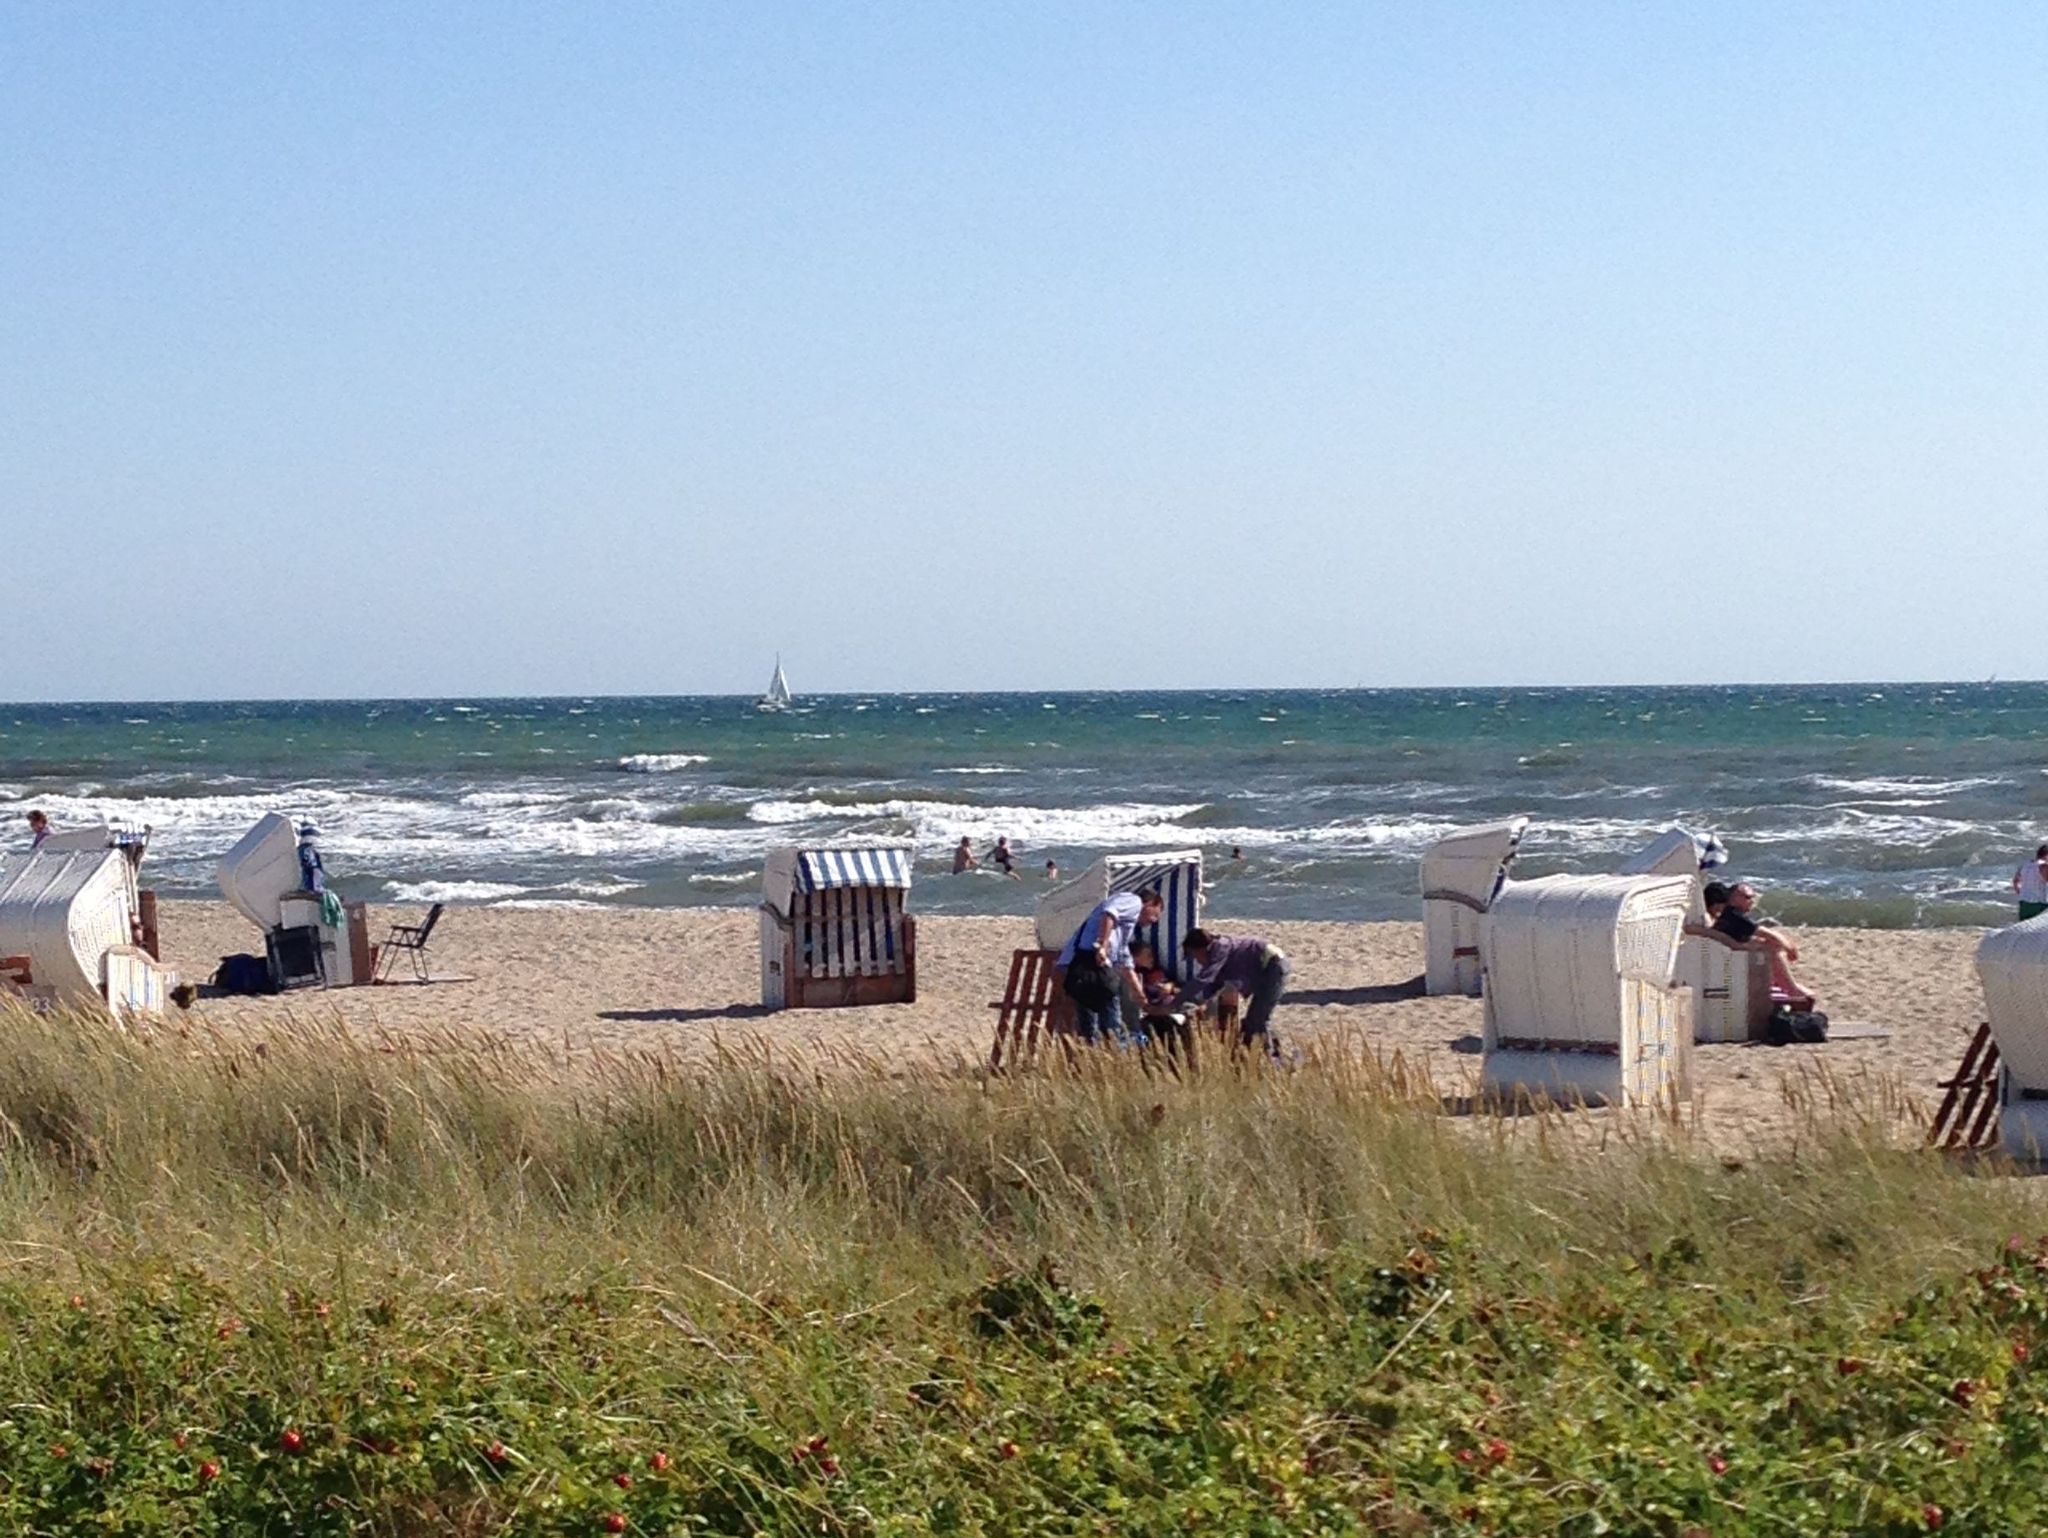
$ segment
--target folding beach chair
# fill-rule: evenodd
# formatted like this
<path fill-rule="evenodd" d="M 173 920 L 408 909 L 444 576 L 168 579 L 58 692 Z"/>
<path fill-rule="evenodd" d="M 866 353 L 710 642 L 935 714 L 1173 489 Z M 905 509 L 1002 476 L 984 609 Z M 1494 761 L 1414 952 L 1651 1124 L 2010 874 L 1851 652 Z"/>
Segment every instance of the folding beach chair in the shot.
<path fill-rule="evenodd" d="M 430 908 L 424 921 L 418 925 L 393 925 L 386 940 L 379 946 L 376 974 L 376 981 L 386 981 L 396 956 L 401 951 L 409 953 L 416 980 L 422 982 L 429 981 L 427 950 L 430 938 L 444 910 L 445 904 L 435 903 Z"/>

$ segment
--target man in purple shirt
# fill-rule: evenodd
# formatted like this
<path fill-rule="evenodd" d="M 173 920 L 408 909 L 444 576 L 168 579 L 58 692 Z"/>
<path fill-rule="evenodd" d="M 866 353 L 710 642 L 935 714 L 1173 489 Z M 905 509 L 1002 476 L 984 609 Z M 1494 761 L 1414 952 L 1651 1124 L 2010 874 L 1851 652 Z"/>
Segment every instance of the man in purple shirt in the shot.
<path fill-rule="evenodd" d="M 1268 1031 L 1269 1020 L 1285 989 L 1291 971 L 1286 956 L 1269 942 L 1253 937 L 1213 936 L 1197 927 L 1186 934 L 1181 948 L 1196 970 L 1181 998 L 1185 1004 L 1205 1003 L 1228 987 L 1248 1002 L 1241 1020 L 1240 1046 L 1260 1043 L 1269 1055 L 1279 1056 L 1278 1044 Z"/>

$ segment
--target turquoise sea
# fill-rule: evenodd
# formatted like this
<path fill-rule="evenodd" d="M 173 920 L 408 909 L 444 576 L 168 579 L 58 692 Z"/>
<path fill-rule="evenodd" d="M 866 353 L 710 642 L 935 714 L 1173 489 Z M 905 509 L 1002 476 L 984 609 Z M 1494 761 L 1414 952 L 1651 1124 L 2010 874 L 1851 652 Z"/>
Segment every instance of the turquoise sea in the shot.
<path fill-rule="evenodd" d="M 109 818 L 153 827 L 148 873 L 167 895 L 209 894 L 217 858 L 261 812 L 276 810 L 316 822 L 337 887 L 373 901 L 444 899 L 502 904 L 751 904 L 762 853 L 779 842 L 847 834 L 908 835 L 920 845 L 918 909 L 941 912 L 1028 913 L 1048 857 L 1070 871 L 1104 850 L 1202 847 L 1220 912 L 1290 918 L 1414 917 L 1418 852 L 1448 827 L 1524 811 L 1533 817 L 1523 872 L 1606 869 L 1672 822 L 1720 834 L 1739 872 L 1772 890 L 1767 906 L 1788 921 L 1892 926 L 1991 923 L 2008 913 L 2011 869 L 2048 831 L 2048 684 L 1998 683 L 1847 686 L 878 695 L 801 697 L 790 714 L 762 714 L 741 697 L 0 705 L 0 850 L 26 846 L 19 814 L 40 806 L 61 826 Z M 948 851 L 963 833 L 980 849 L 1005 834 L 1021 852 L 1025 881 L 948 874 Z"/>

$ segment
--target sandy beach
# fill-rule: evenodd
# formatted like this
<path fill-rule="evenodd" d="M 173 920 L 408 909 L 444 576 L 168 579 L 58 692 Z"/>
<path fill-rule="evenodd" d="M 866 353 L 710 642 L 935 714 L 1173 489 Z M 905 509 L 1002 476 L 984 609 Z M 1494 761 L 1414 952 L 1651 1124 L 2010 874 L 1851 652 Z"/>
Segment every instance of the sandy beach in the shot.
<path fill-rule="evenodd" d="M 926 917 L 920 921 L 919 999 L 915 1004 L 763 1015 L 759 1007 L 755 915 L 743 909 L 505 909 L 459 907 L 445 913 L 431 956 L 436 981 L 254 998 L 204 998 L 182 1020 L 243 1033 L 289 1029 L 294 1021 L 338 1021 L 368 1039 L 407 1039 L 447 1030 L 544 1045 L 571 1055 L 633 1049 L 686 1058 L 732 1045 L 763 1043 L 798 1052 L 850 1048 L 892 1060 L 973 1070 L 985 1063 L 1012 948 L 1031 942 L 1023 918 Z M 1884 1027 L 1888 1040 L 1837 1040 L 1823 1047 L 1705 1046 L 1695 1049 L 1692 1116 L 1709 1147 L 1738 1154 L 1783 1144 L 1802 1123 L 1796 1106 L 1835 1080 L 1861 1105 L 1888 1104 L 1896 1136 L 1912 1137 L 1914 1115 L 1930 1111 L 1982 1014 L 1972 959 L 1980 931 L 1810 930 L 1801 933 L 1802 971 L 1833 1020 Z M 1358 1043 L 1424 1072 L 1446 1096 L 1466 1091 L 1478 1063 L 1479 1000 L 1412 996 L 1423 953 L 1419 923 L 1264 923 L 1256 928 L 1290 953 L 1296 982 L 1275 1021 L 1295 1043 Z M 164 955 L 192 977 L 205 978 L 222 954 L 251 949 L 256 935 L 225 903 L 182 901 L 164 904 Z M 419 917 L 413 910 L 373 908 L 373 928 Z M 1210 927 L 1230 933 L 1229 917 L 1217 915 Z"/>

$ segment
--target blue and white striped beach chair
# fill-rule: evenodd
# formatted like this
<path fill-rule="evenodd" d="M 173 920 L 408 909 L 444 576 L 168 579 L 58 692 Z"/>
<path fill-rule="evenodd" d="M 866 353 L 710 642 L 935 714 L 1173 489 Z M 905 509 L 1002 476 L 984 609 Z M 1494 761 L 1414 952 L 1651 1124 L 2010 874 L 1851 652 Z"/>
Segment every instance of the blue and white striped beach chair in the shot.
<path fill-rule="evenodd" d="M 760 932 L 763 1005 L 770 1009 L 841 1006 L 915 1001 L 915 928 L 905 908 L 912 877 L 913 849 L 908 843 L 872 843 L 784 848 L 770 854 L 764 868 Z"/>
<path fill-rule="evenodd" d="M 1041 947 L 1062 948 L 1097 904 L 1115 892 L 1134 892 L 1149 886 L 1159 888 L 1165 904 L 1159 922 L 1136 931 L 1132 942 L 1153 945 L 1160 967 L 1176 981 L 1186 981 L 1187 969 L 1179 947 L 1188 932 L 1199 925 L 1202 900 L 1202 855 L 1196 850 L 1108 855 L 1098 860 L 1080 876 L 1048 893 L 1038 904 L 1035 926 Z"/>

